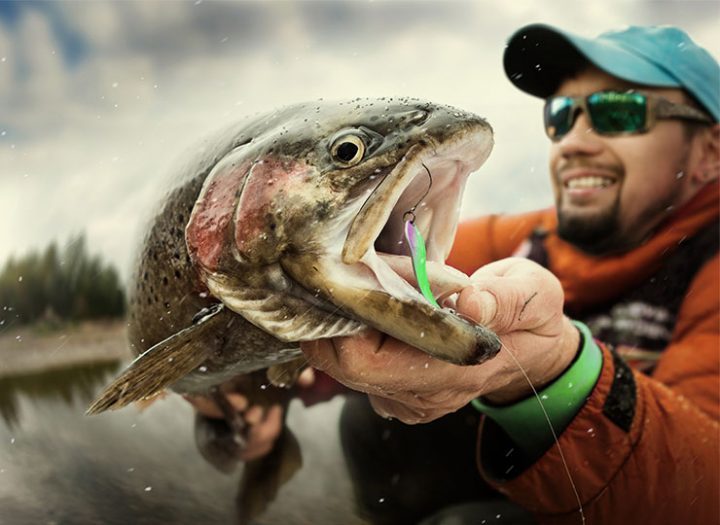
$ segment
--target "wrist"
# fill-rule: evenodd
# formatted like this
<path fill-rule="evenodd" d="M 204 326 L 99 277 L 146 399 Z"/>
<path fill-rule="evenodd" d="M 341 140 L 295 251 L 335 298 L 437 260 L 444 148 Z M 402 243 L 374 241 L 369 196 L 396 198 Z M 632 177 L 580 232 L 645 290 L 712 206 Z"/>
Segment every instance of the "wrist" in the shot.
<path fill-rule="evenodd" d="M 552 444 L 555 434 L 560 434 L 570 423 L 583 406 L 594 388 L 602 368 L 602 353 L 594 341 L 588 328 L 581 323 L 575 323 L 582 335 L 580 351 L 567 370 L 537 393 L 510 405 L 498 406 L 491 403 L 486 399 L 476 399 L 471 402 L 477 410 L 485 414 L 501 426 L 514 442 L 531 457 L 538 457 Z"/>
<path fill-rule="evenodd" d="M 579 330 L 568 317 L 563 316 L 563 324 L 562 333 L 558 340 L 558 344 L 553 355 L 544 357 L 542 367 L 537 367 L 533 374 L 528 371 L 529 376 L 519 375 L 518 380 L 506 386 L 483 395 L 483 398 L 493 404 L 498 405 L 510 404 L 531 394 L 533 389 L 538 390 L 551 383 L 565 372 L 575 360 L 581 348 L 581 338 Z M 528 378 L 532 385 L 528 384 Z"/>

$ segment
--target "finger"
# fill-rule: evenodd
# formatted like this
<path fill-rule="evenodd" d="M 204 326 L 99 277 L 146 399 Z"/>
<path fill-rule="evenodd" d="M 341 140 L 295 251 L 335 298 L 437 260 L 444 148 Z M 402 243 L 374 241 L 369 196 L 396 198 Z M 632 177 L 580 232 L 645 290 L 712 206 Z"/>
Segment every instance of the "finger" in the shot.
<path fill-rule="evenodd" d="M 450 266 L 438 262 L 430 261 L 426 261 L 426 271 L 432 292 L 436 296 L 447 295 L 461 290 L 470 284 L 470 278 L 462 272 Z M 408 256 L 404 256 L 385 254 L 378 254 L 383 261 L 388 264 L 392 270 L 415 287 L 417 287 L 417 279 L 414 271 L 412 259 Z"/>
<path fill-rule="evenodd" d="M 259 423 L 263 420 L 264 416 L 264 408 L 258 405 L 254 405 L 248 408 L 244 415 L 245 422 L 251 425 L 255 425 Z"/>
<path fill-rule="evenodd" d="M 201 414 L 206 417 L 220 419 L 224 417 L 223 413 L 213 400 L 203 396 L 199 396 L 183 395 L 182 397 L 187 401 Z"/>
<path fill-rule="evenodd" d="M 236 392 L 226 393 L 226 397 L 228 401 L 235 410 L 235 411 L 240 412 L 246 410 L 249 404 L 248 399 L 243 395 Z"/>
<path fill-rule="evenodd" d="M 477 272 L 473 276 L 473 285 L 462 291 L 457 303 L 458 311 L 476 321 L 485 325 L 501 334 L 517 330 L 531 330 L 548 322 L 550 316 L 562 311 L 563 293 L 559 281 L 547 271 L 538 265 L 518 259 L 499 261 L 503 263 L 483 272 Z"/>
<path fill-rule="evenodd" d="M 446 414 L 448 411 L 440 411 L 429 409 L 423 409 L 389 399 L 371 395 L 368 396 L 372 407 L 377 414 L 385 418 L 392 418 L 397 419 L 406 424 L 417 424 L 430 422 Z"/>
<path fill-rule="evenodd" d="M 241 459 L 247 461 L 259 458 L 270 452 L 282 430 L 282 424 L 283 408 L 278 404 L 270 407 L 264 420 L 250 427 L 247 443 L 245 448 L 241 454 Z"/>
<path fill-rule="evenodd" d="M 306 367 L 300 374 L 297 380 L 297 384 L 301 387 L 305 388 L 309 387 L 313 385 L 315 381 L 315 373 L 313 367 Z"/>

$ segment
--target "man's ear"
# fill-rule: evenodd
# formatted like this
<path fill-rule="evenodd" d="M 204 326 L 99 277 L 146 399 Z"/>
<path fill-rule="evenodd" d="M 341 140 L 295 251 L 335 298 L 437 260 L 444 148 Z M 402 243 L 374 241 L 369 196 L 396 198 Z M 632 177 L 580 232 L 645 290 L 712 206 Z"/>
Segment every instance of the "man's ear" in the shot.
<path fill-rule="evenodd" d="M 691 178 L 700 186 L 720 179 L 720 124 L 715 124 L 698 132 L 695 137 L 697 152 L 696 163 L 692 169 Z"/>

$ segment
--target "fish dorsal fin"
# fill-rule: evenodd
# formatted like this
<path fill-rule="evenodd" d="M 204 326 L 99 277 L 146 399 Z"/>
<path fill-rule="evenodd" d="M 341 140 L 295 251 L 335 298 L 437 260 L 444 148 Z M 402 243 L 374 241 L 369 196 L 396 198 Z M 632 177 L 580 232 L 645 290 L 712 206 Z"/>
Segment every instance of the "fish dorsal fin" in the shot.
<path fill-rule="evenodd" d="M 303 299 L 287 293 L 263 288 L 247 288 L 227 286 L 221 281 L 209 278 L 207 284 L 211 293 L 222 300 L 227 307 L 258 327 L 284 342 L 293 342 L 314 340 L 334 337 L 355 335 L 367 327 L 364 323 L 322 309 Z"/>
<path fill-rule="evenodd" d="M 205 335 L 214 330 L 222 323 L 224 316 L 220 315 L 225 309 L 223 304 L 216 304 L 199 312 L 194 318 L 192 325 L 156 344 L 137 357 L 102 393 L 87 410 L 86 414 L 90 415 L 121 408 L 133 402 L 151 397 L 176 382 L 199 366 L 213 350 L 212 345 L 208 344 Z"/>

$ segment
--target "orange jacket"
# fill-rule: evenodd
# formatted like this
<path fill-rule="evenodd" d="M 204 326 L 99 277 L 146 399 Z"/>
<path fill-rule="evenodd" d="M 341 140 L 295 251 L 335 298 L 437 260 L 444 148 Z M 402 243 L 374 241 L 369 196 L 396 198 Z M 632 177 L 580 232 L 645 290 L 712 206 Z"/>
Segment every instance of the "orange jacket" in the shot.
<path fill-rule="evenodd" d="M 580 499 L 586 524 L 720 524 L 720 426 L 720 260 L 716 252 L 696 273 L 682 301 L 671 339 L 650 376 L 633 370 L 636 398 L 624 400 L 635 405 L 634 416 L 627 432 L 614 423 L 602 411 L 616 375 L 612 354 L 603 346 L 604 363 L 600 377 L 588 401 L 558 439 Z M 629 253 L 594 258 L 579 251 L 556 236 L 556 213 L 551 209 L 515 216 L 489 216 L 461 224 L 449 263 L 469 274 L 488 262 L 512 255 L 537 226 L 549 232 L 545 240 L 549 269 L 558 277 L 566 293 L 566 310 L 581 311 L 612 300 L 651 277 L 679 242 L 718 222 L 718 184 L 712 184 L 662 224 L 652 239 Z M 515 477 L 504 481 L 494 478 L 480 459 L 480 470 L 489 483 L 537 516 L 539 523 L 579 524 L 583 521 L 557 446 L 553 448 Z M 485 455 L 498 445 L 483 421 L 480 428 L 479 453 Z"/>

